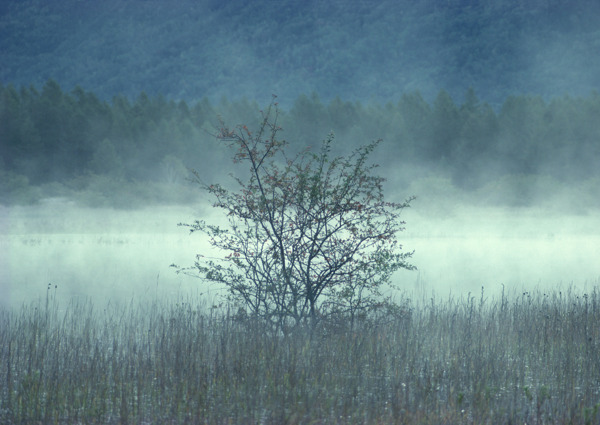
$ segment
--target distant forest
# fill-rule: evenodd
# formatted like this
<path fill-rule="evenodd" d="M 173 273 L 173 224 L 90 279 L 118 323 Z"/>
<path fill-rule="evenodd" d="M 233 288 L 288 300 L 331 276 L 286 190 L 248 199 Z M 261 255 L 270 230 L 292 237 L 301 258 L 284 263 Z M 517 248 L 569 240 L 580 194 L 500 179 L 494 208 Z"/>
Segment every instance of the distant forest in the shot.
<path fill-rule="evenodd" d="M 35 202 L 45 196 L 73 197 L 90 205 L 134 206 L 138 202 L 192 202 L 197 195 L 185 183 L 188 167 L 198 169 L 208 178 L 219 178 L 230 171 L 227 152 L 211 136 L 219 116 L 230 124 L 255 124 L 274 92 L 278 97 L 283 135 L 295 148 L 317 144 L 333 130 L 338 154 L 380 137 L 384 142 L 374 156 L 393 187 L 408 196 L 435 193 L 435 198 L 471 193 L 471 198 L 524 206 L 561 192 L 597 205 L 600 198 L 600 95 L 600 3 L 596 0 L 302 0 L 99 0 L 2 0 L 0 6 L 0 204 Z"/>
<path fill-rule="evenodd" d="M 64 92 L 56 81 L 48 80 L 39 91 L 31 86 L 0 85 L 0 204 L 34 202 L 44 196 L 67 196 L 84 193 L 89 204 L 128 206 L 136 200 L 162 202 L 194 201 L 187 189 L 172 191 L 173 184 L 184 186 L 188 167 L 196 169 L 208 178 L 217 179 L 231 171 L 228 152 L 211 136 L 219 117 L 232 126 L 238 124 L 257 125 L 263 105 L 246 100 L 211 102 L 207 98 L 193 103 L 140 93 L 133 101 L 120 94 L 107 101 L 80 87 Z M 491 183 L 511 176 L 521 178 L 509 189 L 524 192 L 522 176 L 542 176 L 559 185 L 575 186 L 585 182 L 600 182 L 600 97 L 596 91 L 585 97 L 563 96 L 546 101 L 536 96 L 509 96 L 497 111 L 479 99 L 472 88 L 465 93 L 463 102 L 458 103 L 445 91 L 440 91 L 432 102 L 428 102 L 417 92 L 403 94 L 396 102 L 387 103 L 348 101 L 338 98 L 325 102 L 315 94 L 296 97 L 289 108 L 280 108 L 281 135 L 295 148 L 318 143 L 333 131 L 336 151 L 346 153 L 360 144 L 381 138 L 385 140 L 374 160 L 382 165 L 382 173 L 393 176 L 398 184 L 408 186 L 413 180 L 431 175 L 446 177 L 453 186 L 467 192 L 474 192 Z M 528 203 L 527 193 L 522 193 L 518 202 Z"/>
<path fill-rule="evenodd" d="M 471 86 L 480 98 L 497 109 L 509 95 L 536 94 L 547 100 L 565 94 L 584 97 L 600 86 L 600 2 L 596 0 L 282 0 L 27 0 L 4 0 L 0 2 L 0 82 L 17 86 L 33 84 L 39 90 L 50 77 L 69 91 L 79 84 L 106 101 L 118 92 L 133 100 L 143 90 L 151 96 L 161 94 L 171 99 L 194 102 L 205 97 L 218 102 L 222 95 L 231 100 L 252 99 L 268 103 L 271 93 L 276 93 L 286 106 L 303 93 L 317 92 L 327 103 L 338 95 L 346 100 L 396 102 L 402 94 L 418 91 L 430 103 L 442 88 L 458 101 Z"/>

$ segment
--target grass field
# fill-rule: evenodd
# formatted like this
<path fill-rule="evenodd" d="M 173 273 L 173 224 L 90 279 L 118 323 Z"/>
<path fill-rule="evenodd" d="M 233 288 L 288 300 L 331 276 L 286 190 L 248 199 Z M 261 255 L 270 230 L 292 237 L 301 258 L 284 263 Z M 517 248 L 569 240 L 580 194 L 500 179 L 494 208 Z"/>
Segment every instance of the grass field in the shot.
<path fill-rule="evenodd" d="M 525 424 L 600 424 L 600 290 L 581 293 L 575 291 L 519 293 L 487 299 L 485 293 L 461 298 L 401 300 L 402 309 L 396 316 L 372 318 L 351 329 L 342 322 L 325 324 L 311 331 L 303 329 L 288 337 L 267 333 L 260 324 L 223 309 L 208 309 L 200 299 L 179 302 L 96 306 L 89 302 L 75 302 L 61 306 L 50 287 L 47 298 L 18 310 L 0 310 L 0 424 L 295 424 L 379 424 L 396 423 L 419 424 Z"/>

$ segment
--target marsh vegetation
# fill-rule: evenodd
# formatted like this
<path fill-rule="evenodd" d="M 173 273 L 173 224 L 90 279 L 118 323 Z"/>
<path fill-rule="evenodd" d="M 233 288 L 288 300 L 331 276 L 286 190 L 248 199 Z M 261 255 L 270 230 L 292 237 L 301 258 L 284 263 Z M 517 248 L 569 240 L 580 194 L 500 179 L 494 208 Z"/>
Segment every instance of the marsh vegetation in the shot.
<path fill-rule="evenodd" d="M 595 288 L 587 294 L 575 291 L 525 292 L 489 297 L 483 292 L 460 297 L 409 299 L 401 296 L 397 301 L 401 307 L 394 313 L 364 320 L 350 329 L 341 321 L 323 322 L 317 329 L 299 329 L 287 336 L 267 332 L 259 323 L 238 313 L 233 307 L 212 308 L 199 299 L 182 299 L 178 301 L 95 305 L 90 300 L 60 304 L 53 286 L 48 288 L 47 297 L 18 310 L 0 312 L 1 422 L 5 424 L 111 424 L 340 423 L 453 423 L 502 424 L 506 423 L 589 424 L 600 421 L 600 294 Z"/>

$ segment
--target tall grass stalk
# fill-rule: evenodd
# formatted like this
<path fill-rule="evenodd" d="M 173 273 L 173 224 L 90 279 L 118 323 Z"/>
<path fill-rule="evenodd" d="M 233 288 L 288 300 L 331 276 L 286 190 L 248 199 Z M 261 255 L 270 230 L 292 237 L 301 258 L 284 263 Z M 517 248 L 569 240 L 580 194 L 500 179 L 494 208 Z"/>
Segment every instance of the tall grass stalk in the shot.
<path fill-rule="evenodd" d="M 402 308 L 393 315 L 370 319 L 350 329 L 339 323 L 286 336 L 267 333 L 257 321 L 227 310 L 210 310 L 200 301 L 109 304 L 99 310 L 89 301 L 73 301 L 62 308 L 53 296 L 15 311 L 0 311 L 0 424 L 250 424 L 313 423 L 356 424 L 371 423 L 578 424 L 600 424 L 600 292 L 596 289 L 588 293 L 562 292 L 531 292 L 488 300 L 485 296 L 411 301 L 405 298 Z"/>

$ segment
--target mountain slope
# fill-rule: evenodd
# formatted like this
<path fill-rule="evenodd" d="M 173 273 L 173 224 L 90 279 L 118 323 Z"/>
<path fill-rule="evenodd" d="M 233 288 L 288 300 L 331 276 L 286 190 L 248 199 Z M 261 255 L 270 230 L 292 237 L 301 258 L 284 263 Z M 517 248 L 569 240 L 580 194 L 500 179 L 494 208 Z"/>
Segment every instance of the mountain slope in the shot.
<path fill-rule="evenodd" d="M 316 92 L 326 99 L 339 95 L 346 99 L 397 100 L 402 93 L 420 90 L 429 100 L 444 88 L 454 97 L 462 97 L 468 87 L 473 87 L 482 99 L 496 105 L 512 94 L 529 93 L 552 96 L 565 94 L 584 95 L 600 86 L 600 7 L 597 2 L 588 0 L 562 1 L 475 0 L 447 1 L 374 0 L 321 2 L 285 0 L 227 1 L 105 0 L 101 2 L 86 0 L 5 0 L 0 11 L 0 83 L 40 86 L 51 77 L 67 89 L 80 85 L 108 99 L 118 93 L 134 97 L 142 90 L 178 99 L 195 100 L 206 96 L 213 99 L 246 97 L 266 102 L 276 92 L 282 101 L 291 101 L 302 93 Z"/>

